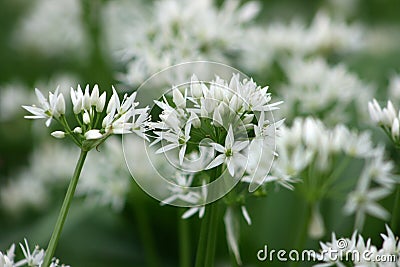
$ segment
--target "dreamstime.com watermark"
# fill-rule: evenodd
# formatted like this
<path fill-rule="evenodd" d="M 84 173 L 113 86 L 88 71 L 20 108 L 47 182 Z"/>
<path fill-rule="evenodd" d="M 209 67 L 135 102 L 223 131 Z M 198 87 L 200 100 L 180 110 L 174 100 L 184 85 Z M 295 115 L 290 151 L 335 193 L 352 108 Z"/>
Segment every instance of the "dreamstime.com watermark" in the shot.
<path fill-rule="evenodd" d="M 314 250 L 304 250 L 300 251 L 296 250 L 277 250 L 273 249 L 269 250 L 267 245 L 263 245 L 265 247 L 257 252 L 257 259 L 260 261 L 266 261 L 271 262 L 276 261 L 285 262 L 289 261 L 312 262 L 336 262 L 338 261 L 359 263 L 360 262 L 372 262 L 381 263 L 398 262 L 400 256 L 396 255 L 378 254 L 370 250 L 360 251 L 354 248 L 350 248 L 347 240 L 342 238 L 337 241 L 337 249 L 329 248 L 325 250 L 316 251 Z"/>

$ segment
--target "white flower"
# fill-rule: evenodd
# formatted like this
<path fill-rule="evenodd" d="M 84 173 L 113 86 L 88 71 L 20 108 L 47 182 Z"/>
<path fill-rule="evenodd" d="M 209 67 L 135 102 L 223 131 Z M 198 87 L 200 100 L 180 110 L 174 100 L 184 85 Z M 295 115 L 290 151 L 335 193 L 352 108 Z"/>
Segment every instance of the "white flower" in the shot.
<path fill-rule="evenodd" d="M 226 163 L 229 172 L 232 177 L 235 173 L 235 169 L 242 168 L 247 161 L 247 157 L 240 152 L 248 146 L 249 142 L 247 141 L 235 141 L 234 134 L 231 126 L 230 125 L 225 141 L 225 147 L 217 143 L 211 143 L 215 150 L 222 154 L 219 154 L 205 169 L 210 169 L 218 166 L 224 163 Z"/>
<path fill-rule="evenodd" d="M 315 116 L 318 116 L 326 122 L 337 123 L 348 122 L 354 113 L 353 109 L 356 108 L 358 118 L 367 119 L 365 115 L 366 111 L 365 103 L 372 97 L 374 90 L 372 86 L 362 81 L 354 74 L 349 71 L 345 65 L 341 64 L 334 66 L 329 65 L 325 59 L 321 58 L 307 59 L 295 58 L 286 61 L 283 65 L 285 74 L 287 77 L 287 82 L 282 85 L 279 91 L 279 97 L 285 100 L 286 105 L 282 111 L 284 115 L 292 118 L 298 113 Z"/>
<path fill-rule="evenodd" d="M 183 164 L 183 160 L 185 155 L 187 144 L 187 143 L 190 139 L 191 122 L 188 122 L 185 127 L 184 132 L 175 133 L 173 132 L 166 132 L 168 133 L 160 132 L 154 132 L 162 139 L 164 139 L 171 143 L 167 145 L 162 147 L 155 152 L 157 153 L 163 153 L 170 150 L 175 148 L 180 147 L 179 154 L 179 161 L 181 165 Z"/>
<path fill-rule="evenodd" d="M 65 113 L 65 104 L 64 99 L 62 95 L 58 93 L 58 87 L 54 93 L 49 92 L 48 101 L 39 90 L 35 88 L 35 92 L 39 103 L 39 107 L 35 106 L 36 105 L 30 106 L 21 106 L 33 115 L 25 116 L 25 118 L 30 119 L 40 119 L 44 118 L 48 120 L 46 120 L 46 126 L 49 127 L 52 119 L 53 118 L 59 119 L 58 118 Z"/>
<path fill-rule="evenodd" d="M 28 243 L 26 239 L 24 239 L 25 244 L 25 248 L 20 242 L 20 246 L 25 258 L 25 259 L 23 262 L 29 266 L 41 266 L 43 262 L 45 254 L 45 251 L 37 246 L 35 246 L 35 248 L 31 254 L 31 252 Z"/>
<path fill-rule="evenodd" d="M 349 214 L 356 213 L 356 227 L 361 228 L 364 223 L 365 218 L 365 214 L 369 214 L 380 219 L 384 220 L 388 219 L 390 214 L 381 206 L 376 202 L 392 193 L 390 192 L 392 191 L 386 188 L 363 189 L 361 188 L 349 194 L 344 210 Z"/>
<path fill-rule="evenodd" d="M 31 253 L 28 242 L 25 238 L 24 240 L 25 246 L 20 243 L 20 247 L 25 258 L 18 261 L 16 263 L 14 259 L 15 255 L 15 246 L 13 243 L 5 255 L 0 251 L 0 267 L 16 267 L 25 266 L 34 267 L 38 267 L 42 266 L 45 254 L 44 250 L 39 248 L 39 246 L 35 246 L 35 248 Z M 54 258 L 50 264 L 51 267 L 71 267 L 63 264 L 59 266 L 59 260 Z"/>

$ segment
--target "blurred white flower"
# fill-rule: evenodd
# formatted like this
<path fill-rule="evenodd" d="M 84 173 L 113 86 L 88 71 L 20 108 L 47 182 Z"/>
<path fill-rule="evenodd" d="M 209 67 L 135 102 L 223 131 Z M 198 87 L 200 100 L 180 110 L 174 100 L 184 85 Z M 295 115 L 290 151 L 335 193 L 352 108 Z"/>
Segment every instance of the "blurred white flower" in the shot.
<path fill-rule="evenodd" d="M 361 159 L 365 162 L 359 174 L 356 187 L 348 196 L 347 203 L 344 208 L 347 214 L 356 214 L 356 225 L 360 230 L 364 222 L 365 213 L 383 219 L 387 219 L 389 214 L 377 202 L 392 193 L 398 180 L 394 173 L 393 162 L 385 159 L 382 146 L 374 146 L 369 133 L 352 131 L 344 125 L 338 125 L 332 129 L 327 128 L 321 121 L 308 117 L 304 118 L 298 118 L 294 120 L 292 127 L 283 126 L 280 130 L 280 135 L 277 139 L 277 152 L 279 156 L 275 161 L 272 167 L 271 172 L 266 180 L 268 182 L 275 182 L 289 189 L 294 189 L 294 183 L 300 181 L 298 187 L 306 200 L 312 204 L 316 203 L 327 195 L 337 191 L 339 180 L 351 160 Z M 316 218 L 315 222 L 320 221 Z"/>
<path fill-rule="evenodd" d="M 33 101 L 34 99 L 33 97 L 27 89 L 22 83 L 16 82 L 11 83 L 0 86 L 0 121 L 7 121 L 13 119 L 17 115 L 21 113 L 21 106 L 28 101 Z"/>
<path fill-rule="evenodd" d="M 368 174 L 363 173 L 357 188 L 348 195 L 348 198 L 344 209 L 347 214 L 356 214 L 355 227 L 358 229 L 362 229 L 365 219 L 366 214 L 369 214 L 382 220 L 386 220 L 390 217 L 390 213 L 377 203 L 380 200 L 388 196 L 393 190 L 388 188 L 383 187 L 371 188 L 368 182 L 362 181 L 362 179 L 369 179 L 368 177 L 364 178 L 363 176 Z"/>
<path fill-rule="evenodd" d="M 287 54 L 296 57 L 302 57 L 320 55 L 324 55 L 336 52 L 344 52 L 356 50 L 362 48 L 364 31 L 360 25 L 350 24 L 338 18 L 335 19 L 329 16 L 324 12 L 320 11 L 315 16 L 310 25 L 306 25 L 302 21 L 295 19 L 287 24 L 280 22 L 272 22 L 266 28 L 258 27 L 254 27 L 250 28 L 246 38 L 249 40 L 244 48 L 245 52 L 241 56 L 242 65 L 248 70 L 258 72 L 269 67 L 275 60 L 280 60 L 283 55 L 285 59 Z"/>
<path fill-rule="evenodd" d="M 289 60 L 282 66 L 287 79 L 287 83 L 283 84 L 278 92 L 280 97 L 285 100 L 286 104 L 281 111 L 287 117 L 292 118 L 299 114 L 310 115 L 319 117 L 326 122 L 335 123 L 344 123 L 353 119 L 354 109 L 357 111 L 357 120 L 366 119 L 366 111 L 365 103 L 372 97 L 374 90 L 371 85 L 369 85 L 360 80 L 356 75 L 348 71 L 344 65 L 329 66 L 327 62 L 322 58 L 302 60 L 298 58 Z"/>
<path fill-rule="evenodd" d="M 106 14 L 105 26 L 107 34 L 107 42 L 116 56 L 116 60 L 127 64 L 127 73 L 123 75 L 122 79 L 129 84 L 138 84 L 155 73 L 166 68 L 179 63 L 200 60 L 206 60 L 227 63 L 231 62 L 232 55 L 236 53 L 248 44 L 243 42 L 243 38 L 246 34 L 247 25 L 251 22 L 260 10 L 259 2 L 251 1 L 240 6 L 239 1 L 233 0 L 225 1 L 218 9 L 212 0 L 195 1 L 173 0 L 156 1 L 152 6 L 146 9 L 136 3 L 129 5 L 128 1 L 112 1 L 106 8 Z M 121 4 L 124 8 L 118 7 Z"/>
<path fill-rule="evenodd" d="M 26 1 L 30 3 L 28 14 L 22 18 L 14 33 L 12 40 L 13 45 L 22 50 L 32 50 L 37 51 L 46 56 L 77 55 L 77 59 L 85 56 L 88 51 L 88 43 L 87 36 L 84 30 L 85 28 L 82 22 L 82 17 L 81 2 L 77 0 L 64 0 L 56 2 L 49 0 L 39 0 L 34 2 Z"/>
<path fill-rule="evenodd" d="M 75 157 L 78 156 L 77 151 L 59 143 L 48 142 L 38 145 L 29 157 L 28 165 L 10 175 L 6 180 L 7 182 L 1 186 L 0 193 L 0 197 L 2 206 L 7 211 L 13 213 L 19 213 L 23 211 L 25 207 L 33 207 L 37 209 L 44 209 L 49 204 L 51 191 L 59 186 L 66 184 L 71 175 L 71 167 L 75 165 Z"/>

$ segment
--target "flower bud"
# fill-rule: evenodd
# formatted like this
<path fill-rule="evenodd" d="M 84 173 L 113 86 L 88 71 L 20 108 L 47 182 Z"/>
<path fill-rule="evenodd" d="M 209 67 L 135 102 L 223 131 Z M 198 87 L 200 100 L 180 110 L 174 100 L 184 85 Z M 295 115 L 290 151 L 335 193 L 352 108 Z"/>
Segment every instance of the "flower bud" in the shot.
<path fill-rule="evenodd" d="M 91 106 L 91 100 L 89 92 L 89 85 L 87 85 L 85 89 L 85 93 L 83 97 L 83 107 L 85 110 L 89 110 Z"/>
<path fill-rule="evenodd" d="M 76 103 L 74 104 L 73 109 L 73 110 L 75 114 L 79 114 L 82 110 L 82 98 L 78 98 Z"/>
<path fill-rule="evenodd" d="M 85 111 L 83 115 L 83 120 L 84 124 L 89 124 L 90 122 L 90 117 L 88 113 L 88 112 Z"/>
<path fill-rule="evenodd" d="M 58 114 L 63 115 L 65 114 L 65 102 L 64 98 L 62 94 L 60 94 L 57 99 L 57 100 L 56 104 L 55 109 Z"/>
<path fill-rule="evenodd" d="M 394 120 L 391 128 L 392 138 L 396 140 L 399 138 L 400 132 L 400 127 L 399 120 L 400 119 L 396 118 Z"/>
<path fill-rule="evenodd" d="M 99 91 L 97 83 L 93 88 L 90 98 L 91 106 L 97 106 L 99 99 Z"/>
<path fill-rule="evenodd" d="M 106 92 L 102 92 L 104 93 L 100 96 L 98 101 L 97 102 L 96 107 L 96 111 L 98 112 L 102 112 L 104 110 L 106 99 Z"/>
<path fill-rule="evenodd" d="M 194 98 L 199 98 L 203 96 L 203 84 L 200 83 L 195 75 L 193 75 L 191 79 L 191 82 L 190 87 L 191 93 Z"/>
<path fill-rule="evenodd" d="M 94 130 L 90 130 L 85 133 L 85 135 L 84 135 L 87 140 L 91 140 L 98 139 L 102 138 L 103 136 L 100 132 L 100 130 L 96 129 L 92 129 Z"/>
<path fill-rule="evenodd" d="M 192 111 L 189 119 L 189 120 L 195 129 L 196 128 L 200 128 L 201 126 L 201 122 L 198 116 L 193 112 Z"/>
<path fill-rule="evenodd" d="M 61 139 L 65 137 L 65 132 L 61 131 L 55 131 L 51 133 L 52 136 L 56 138 Z"/>
<path fill-rule="evenodd" d="M 81 127 L 78 127 L 74 128 L 73 132 L 79 134 L 83 133 L 82 132 L 82 128 Z"/>
<path fill-rule="evenodd" d="M 175 103 L 176 107 L 181 108 L 185 108 L 186 106 L 186 101 L 183 95 L 178 88 L 175 87 L 173 90 L 173 102 Z"/>

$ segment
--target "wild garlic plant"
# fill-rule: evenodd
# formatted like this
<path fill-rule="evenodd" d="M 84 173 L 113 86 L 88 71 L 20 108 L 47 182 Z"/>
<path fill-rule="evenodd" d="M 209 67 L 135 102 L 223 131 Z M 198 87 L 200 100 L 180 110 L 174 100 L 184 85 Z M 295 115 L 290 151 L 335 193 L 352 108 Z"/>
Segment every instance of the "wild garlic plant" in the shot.
<path fill-rule="evenodd" d="M 169 179 L 173 185 L 169 197 L 163 200 L 162 204 L 186 205 L 192 207 L 181 216 L 185 219 L 197 213 L 202 220 L 195 266 L 213 266 L 218 225 L 223 210 L 229 248 L 237 262 L 241 263 L 238 246 L 239 217 L 240 213 L 250 225 L 251 221 L 244 202 L 248 196 L 261 194 L 265 180 L 275 154 L 275 133 L 282 121 L 277 122 L 267 119 L 270 112 L 277 109 L 281 102 L 273 103 L 267 87 L 260 87 L 251 79 L 241 79 L 239 74 L 234 74 L 230 80 L 226 81 L 219 77 L 212 81 L 200 81 L 193 75 L 189 85 L 175 86 L 160 99 L 154 102 L 159 113 L 158 120 L 151 124 L 154 137 L 152 144 L 160 146 L 156 153 L 163 153 L 178 170 L 176 176 Z"/>
<path fill-rule="evenodd" d="M 343 124 L 339 124 L 332 129 L 324 125 L 322 121 L 309 117 L 304 118 L 296 118 L 291 127 L 285 126 L 281 127 L 280 136 L 277 140 L 277 152 L 279 156 L 272 168 L 271 173 L 267 180 L 274 180 L 279 184 L 291 190 L 298 192 L 304 199 L 307 204 L 305 215 L 305 228 L 298 231 L 300 235 L 307 234 L 315 240 L 325 235 L 324 219 L 320 210 L 320 203 L 327 199 L 339 200 L 338 196 L 347 195 L 347 200 L 344 206 L 344 212 L 349 215 L 355 214 L 355 229 L 362 230 L 367 213 L 386 222 L 391 216 L 378 202 L 393 192 L 397 181 L 394 171 L 394 163 L 385 157 L 383 146 L 374 146 L 370 133 L 351 130 Z M 347 175 L 347 167 L 356 166 L 359 160 L 363 161 L 356 180 L 347 177 L 343 180 L 343 175 Z M 304 237 L 299 237 L 297 245 L 301 248 L 304 244 Z"/>
<path fill-rule="evenodd" d="M 78 182 L 82 169 L 89 151 L 103 143 L 108 137 L 114 134 L 122 134 L 135 133 L 141 137 L 146 138 L 144 134 L 149 117 L 147 112 L 148 108 L 135 108 L 140 104 L 135 101 L 136 93 L 132 93 L 129 97 L 126 93 L 122 101 L 114 88 L 112 88 L 113 93 L 108 101 L 106 92 L 100 93 L 98 86 L 96 85 L 91 89 L 88 84 L 83 91 L 79 84 L 76 89 L 71 88 L 70 93 L 73 111 L 70 114 L 66 113 L 66 105 L 64 96 L 57 88 L 54 92 L 50 92 L 47 99 L 37 88 L 35 91 L 38 101 L 38 106 L 35 105 L 22 107 L 32 114 L 24 117 L 28 119 L 46 119 L 46 125 L 48 128 L 53 120 L 59 123 L 62 129 L 50 133 L 56 138 L 63 138 L 67 136 L 80 148 L 80 155 L 63 202 L 55 227 L 47 248 L 43 262 L 42 267 L 49 267 L 61 234 Z M 75 123 L 71 127 L 68 120 L 70 116 L 74 117 Z"/>
<path fill-rule="evenodd" d="M 396 110 L 391 100 L 387 100 L 387 107 L 382 108 L 376 99 L 374 99 L 368 103 L 369 113 L 372 121 L 378 126 L 383 129 L 387 136 L 390 138 L 397 152 L 400 147 L 400 111 Z M 393 208 L 393 212 L 391 224 L 392 229 L 396 229 L 398 227 L 400 220 L 400 185 L 397 183 L 396 195 L 394 199 Z M 391 83 L 390 92 L 393 96 L 398 89 L 398 81 L 392 78 Z M 400 183 L 400 181 L 397 182 Z"/>

